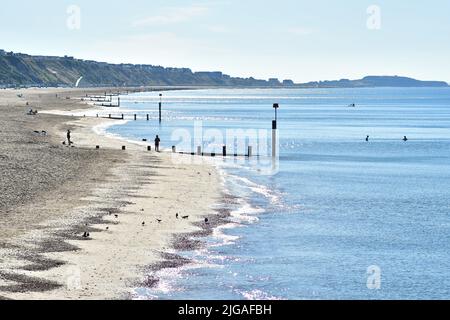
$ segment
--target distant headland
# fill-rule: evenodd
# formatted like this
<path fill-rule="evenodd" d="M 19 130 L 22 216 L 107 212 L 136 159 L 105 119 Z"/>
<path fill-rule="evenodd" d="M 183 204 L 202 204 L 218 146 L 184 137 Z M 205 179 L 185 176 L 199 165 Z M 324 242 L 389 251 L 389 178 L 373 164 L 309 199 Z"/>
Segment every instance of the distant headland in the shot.
<path fill-rule="evenodd" d="M 83 87 L 120 87 L 143 86 L 201 86 L 234 87 L 290 88 L 355 88 L 378 87 L 448 87 L 448 83 L 441 81 L 422 81 L 406 77 L 392 76 L 370 76 L 357 80 L 342 79 L 338 80 L 303 83 L 295 83 L 291 80 L 280 80 L 275 78 L 267 80 L 256 79 L 252 77 L 248 78 L 232 77 L 221 72 L 195 72 L 187 68 L 174 68 L 150 65 L 116 64 L 77 59 L 67 56 L 62 57 L 44 56 L 34 56 L 0 50 L 0 88 L 42 86 L 40 87 L 72 87 L 76 85 Z"/>
<path fill-rule="evenodd" d="M 300 86 L 312 88 L 316 87 L 323 88 L 352 88 L 375 87 L 449 87 L 448 83 L 441 81 L 422 81 L 411 78 L 406 77 L 394 76 L 367 76 L 362 79 L 356 80 L 351 80 L 345 79 L 330 81 L 312 82 L 298 85 Z"/>

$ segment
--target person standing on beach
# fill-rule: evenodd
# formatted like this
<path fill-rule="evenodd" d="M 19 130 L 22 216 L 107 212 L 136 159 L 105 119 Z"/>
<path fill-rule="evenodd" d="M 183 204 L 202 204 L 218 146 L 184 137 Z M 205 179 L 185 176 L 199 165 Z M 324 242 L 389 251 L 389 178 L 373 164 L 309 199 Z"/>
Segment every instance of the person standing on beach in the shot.
<path fill-rule="evenodd" d="M 158 135 L 157 135 L 155 139 L 155 148 L 156 152 L 160 152 L 160 143 L 161 141 Z"/>
<path fill-rule="evenodd" d="M 71 146 L 72 143 L 71 138 L 71 131 L 69 130 L 68 129 L 67 134 L 68 145 Z"/>

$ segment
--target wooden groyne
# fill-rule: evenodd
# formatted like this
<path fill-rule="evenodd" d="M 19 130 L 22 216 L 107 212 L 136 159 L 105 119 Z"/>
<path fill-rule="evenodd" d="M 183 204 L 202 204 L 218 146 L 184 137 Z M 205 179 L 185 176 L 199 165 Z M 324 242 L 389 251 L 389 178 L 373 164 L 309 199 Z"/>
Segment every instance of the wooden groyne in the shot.
<path fill-rule="evenodd" d="M 213 158 L 217 157 L 230 158 L 259 158 L 259 155 L 253 155 L 253 146 L 248 146 L 248 150 L 247 154 L 242 154 L 236 153 L 228 154 L 224 145 L 222 153 L 207 152 L 203 152 L 200 146 L 198 147 L 196 152 L 192 152 L 182 151 L 178 152 L 175 146 L 172 146 L 172 151 L 164 151 L 160 153 L 171 153 L 175 154 L 192 156 L 201 157 L 209 157 Z M 153 147 L 149 145 L 144 147 L 143 146 L 143 151 L 151 152 Z M 123 151 L 129 150 L 126 145 L 121 145 L 117 147 Z M 96 151 L 101 149 L 101 145 L 96 145 L 95 147 Z M 147 139 L 143 139 L 143 141 L 147 141 Z"/>

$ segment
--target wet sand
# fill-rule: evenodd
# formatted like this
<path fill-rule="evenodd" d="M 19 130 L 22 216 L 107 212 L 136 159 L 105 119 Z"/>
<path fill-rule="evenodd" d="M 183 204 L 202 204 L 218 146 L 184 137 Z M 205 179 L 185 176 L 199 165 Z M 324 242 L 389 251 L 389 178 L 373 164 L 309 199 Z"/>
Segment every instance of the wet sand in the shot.
<path fill-rule="evenodd" d="M 149 152 L 144 144 L 133 144 L 98 134 L 93 129 L 115 120 L 77 117 L 40 113 L 36 116 L 26 116 L 27 109 L 71 111 L 89 107 L 78 100 L 61 98 L 61 96 L 85 96 L 86 90 L 42 89 L 0 90 L 0 171 L 2 178 L 0 182 L 1 199 L 0 206 L 0 297 L 14 299 L 133 299 L 133 288 L 137 286 L 149 286 L 158 279 L 148 279 L 146 270 L 185 263 L 184 259 L 167 253 L 175 248 L 191 247 L 199 244 L 190 240 L 189 234 L 205 234 L 227 214 L 212 208 L 222 200 L 220 176 L 211 163 L 194 161 L 193 157 Z M 71 129 L 75 148 L 62 145 L 66 129 Z M 203 222 L 205 216 L 210 216 L 211 224 L 206 226 Z M 93 89 L 88 93 L 102 93 L 105 89 Z M 128 146 L 126 151 L 121 150 L 122 145 Z M 85 232 L 90 234 L 88 238 L 82 237 Z M 94 148 L 100 144 L 100 151 Z"/>

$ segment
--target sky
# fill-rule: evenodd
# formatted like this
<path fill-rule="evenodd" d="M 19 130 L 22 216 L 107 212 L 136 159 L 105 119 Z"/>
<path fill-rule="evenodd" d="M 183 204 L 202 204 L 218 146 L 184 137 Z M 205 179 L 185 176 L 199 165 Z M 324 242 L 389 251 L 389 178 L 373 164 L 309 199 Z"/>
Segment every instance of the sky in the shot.
<path fill-rule="evenodd" d="M 450 82 L 450 0 L 344 0 L 276 0 L 214 0 L 210 1 L 170 0 L 71 0 L 3 1 L 0 11 L 0 48 L 9 51 L 43 55 L 69 55 L 77 58 L 115 63 L 127 63 L 161 65 L 167 67 L 187 67 L 197 71 L 221 71 L 233 76 L 288 79 L 301 82 L 347 78 L 356 79 L 369 75 L 394 75 L 409 76 L 423 80 L 441 80 Z"/>

